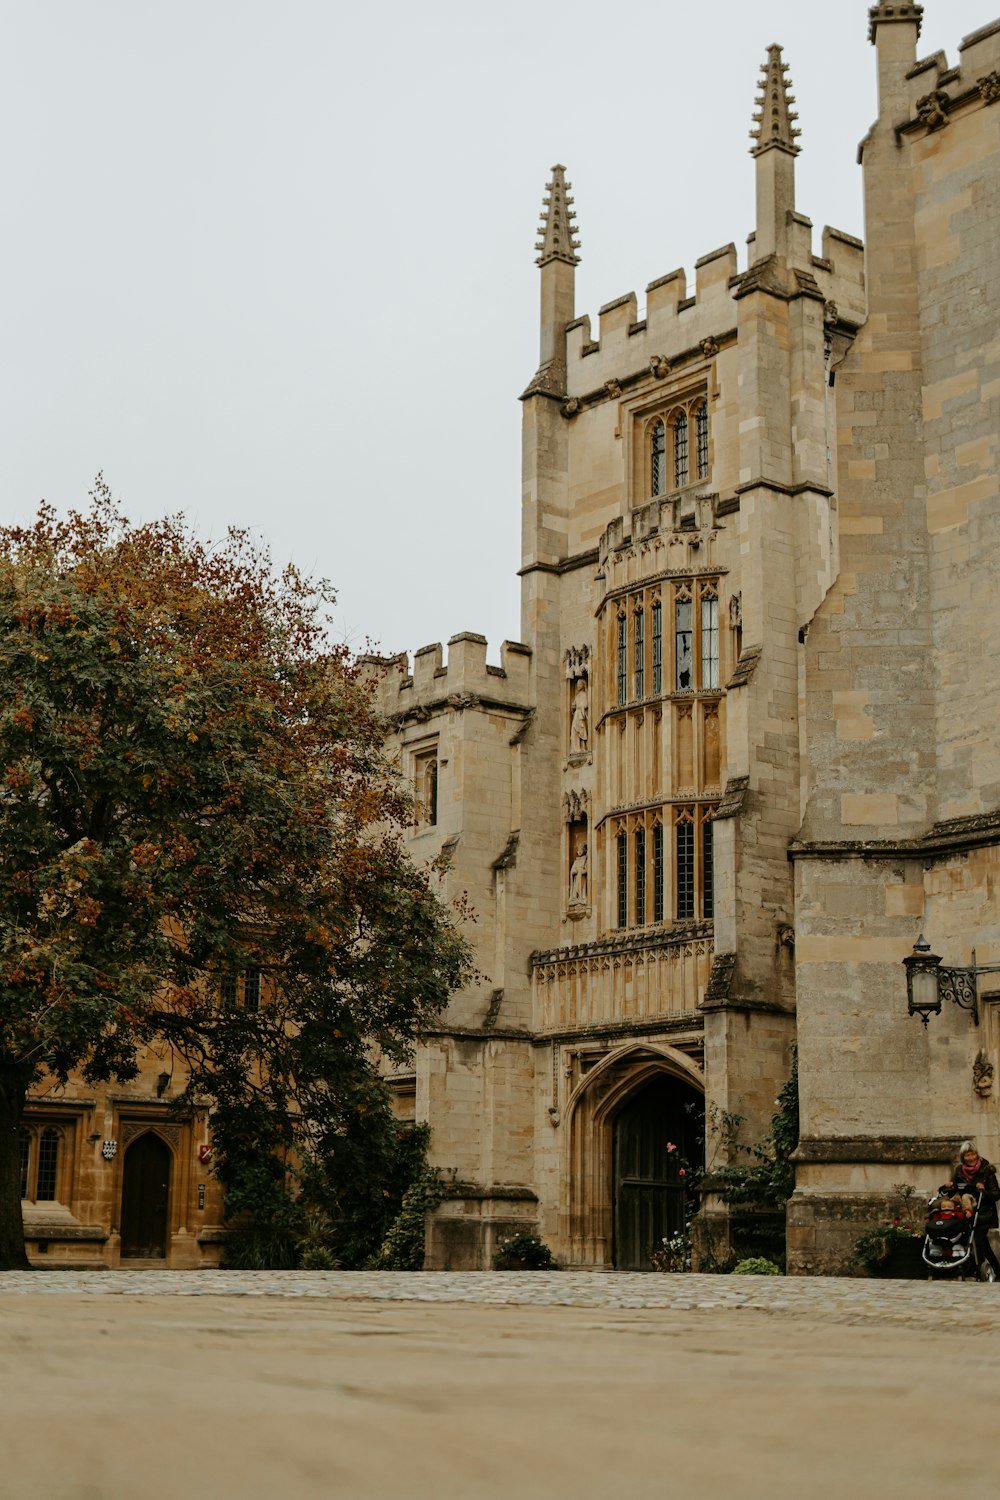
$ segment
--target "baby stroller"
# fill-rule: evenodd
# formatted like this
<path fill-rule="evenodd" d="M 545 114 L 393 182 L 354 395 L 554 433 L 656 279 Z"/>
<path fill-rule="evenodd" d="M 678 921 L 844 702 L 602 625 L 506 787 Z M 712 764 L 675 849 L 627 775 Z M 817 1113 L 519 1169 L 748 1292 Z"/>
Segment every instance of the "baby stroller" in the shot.
<path fill-rule="evenodd" d="M 961 1206 L 945 1188 L 929 1201 L 921 1259 L 935 1276 L 944 1278 L 974 1276 L 987 1280 L 994 1280 L 992 1268 L 987 1260 L 979 1264 L 974 1233 L 982 1201 L 981 1193 L 971 1211 Z"/>

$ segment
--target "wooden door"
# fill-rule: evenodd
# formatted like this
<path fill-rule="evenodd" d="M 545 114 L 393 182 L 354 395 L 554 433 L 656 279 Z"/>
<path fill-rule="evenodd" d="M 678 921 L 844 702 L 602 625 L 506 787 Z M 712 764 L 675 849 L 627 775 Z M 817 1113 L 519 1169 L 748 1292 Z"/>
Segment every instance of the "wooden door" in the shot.
<path fill-rule="evenodd" d="M 121 1259 L 164 1259 L 167 1252 L 169 1199 L 171 1168 L 171 1152 L 163 1140 L 153 1132 L 146 1132 L 129 1145 L 124 1157 L 121 1217 Z"/>
<path fill-rule="evenodd" d="M 615 1266 L 622 1270 L 651 1270 L 651 1249 L 685 1229 L 686 1186 L 681 1170 L 699 1162 L 703 1148 L 703 1100 L 693 1088 L 662 1073 L 633 1095 L 618 1114 L 614 1123 L 615 1215 Z"/>

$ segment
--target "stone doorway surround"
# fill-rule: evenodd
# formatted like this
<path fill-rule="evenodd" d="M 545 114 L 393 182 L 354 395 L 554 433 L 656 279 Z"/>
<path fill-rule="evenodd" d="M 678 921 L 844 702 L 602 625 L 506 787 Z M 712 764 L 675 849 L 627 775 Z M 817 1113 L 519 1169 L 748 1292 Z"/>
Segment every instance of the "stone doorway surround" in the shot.
<path fill-rule="evenodd" d="M 684 1053 L 662 1042 L 628 1043 L 609 1053 L 584 1076 L 566 1104 L 569 1125 L 563 1171 L 567 1189 L 562 1200 L 568 1204 L 561 1235 L 568 1265 L 613 1268 L 614 1204 L 614 1118 L 627 1101 L 656 1076 L 672 1077 L 705 1095 L 705 1073 Z"/>

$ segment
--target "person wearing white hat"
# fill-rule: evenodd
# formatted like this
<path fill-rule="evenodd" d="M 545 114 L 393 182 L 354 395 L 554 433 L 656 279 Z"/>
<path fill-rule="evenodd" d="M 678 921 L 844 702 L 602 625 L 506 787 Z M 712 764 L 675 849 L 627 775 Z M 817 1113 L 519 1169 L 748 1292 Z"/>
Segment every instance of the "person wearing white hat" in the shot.
<path fill-rule="evenodd" d="M 973 1193 L 981 1197 L 975 1232 L 976 1259 L 980 1267 L 988 1264 L 993 1269 L 994 1279 L 1000 1280 L 1000 1263 L 989 1239 L 989 1230 L 998 1226 L 998 1212 L 997 1205 L 1000 1200 L 1000 1189 L 995 1168 L 986 1159 L 981 1157 L 975 1144 L 969 1139 L 961 1143 L 958 1161 L 947 1187 L 962 1195 Z"/>

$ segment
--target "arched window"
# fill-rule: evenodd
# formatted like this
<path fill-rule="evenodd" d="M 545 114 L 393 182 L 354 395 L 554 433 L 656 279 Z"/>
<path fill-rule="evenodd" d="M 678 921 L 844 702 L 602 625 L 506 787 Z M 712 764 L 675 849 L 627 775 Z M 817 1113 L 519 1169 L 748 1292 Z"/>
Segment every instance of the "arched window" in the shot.
<path fill-rule="evenodd" d="M 616 839 L 617 867 L 617 926 L 621 929 L 628 927 L 628 841 L 626 831 L 620 831 Z"/>
<path fill-rule="evenodd" d="M 646 834 L 643 826 L 635 830 L 634 841 L 635 867 L 635 923 L 639 926 L 645 925 L 646 919 Z"/>
<path fill-rule="evenodd" d="M 686 412 L 682 410 L 674 417 L 673 427 L 674 447 L 674 481 L 676 489 L 685 486 L 689 479 L 688 432 L 688 420 Z"/>
<path fill-rule="evenodd" d="M 699 481 L 707 478 L 709 470 L 708 439 L 708 416 L 707 403 L 702 401 L 697 407 L 695 416 L 697 477 Z"/>
<path fill-rule="evenodd" d="M 658 418 L 653 427 L 651 438 L 651 496 L 656 497 L 664 495 L 666 490 L 666 429 L 664 421 Z"/>

